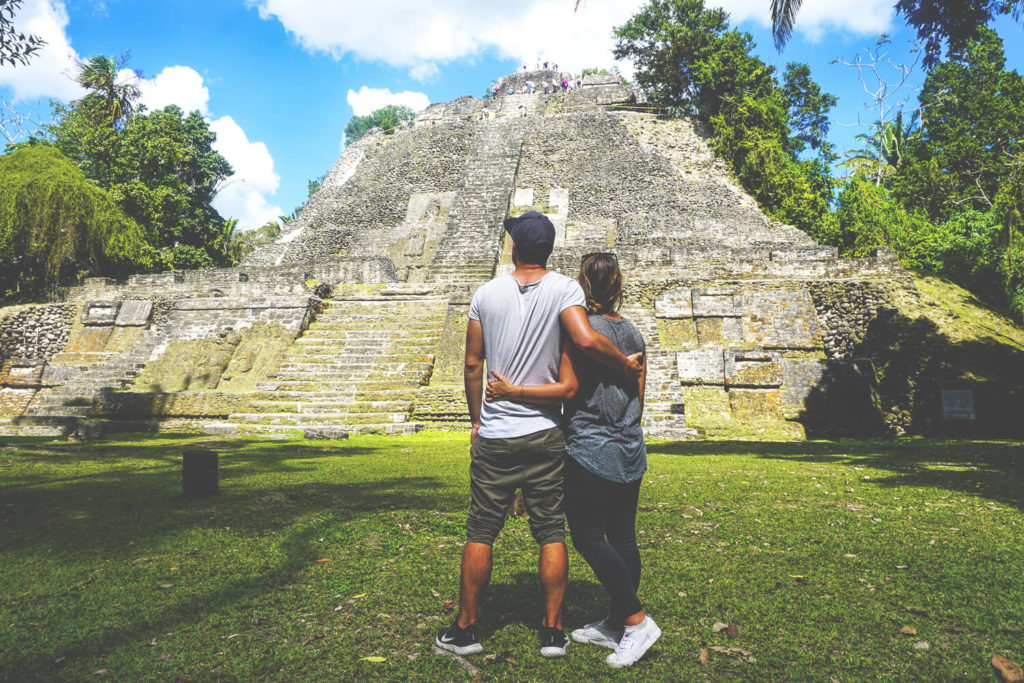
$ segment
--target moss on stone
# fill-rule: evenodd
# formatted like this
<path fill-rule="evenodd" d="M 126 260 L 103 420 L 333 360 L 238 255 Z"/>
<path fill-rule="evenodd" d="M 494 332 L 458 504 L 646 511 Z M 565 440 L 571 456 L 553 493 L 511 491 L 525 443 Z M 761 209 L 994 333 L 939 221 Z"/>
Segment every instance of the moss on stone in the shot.
<path fill-rule="evenodd" d="M 145 392 L 166 393 L 215 389 L 240 339 L 237 335 L 228 335 L 222 338 L 190 340 L 171 340 L 161 357 L 149 363 L 136 379 L 134 390 Z"/>
<path fill-rule="evenodd" d="M 244 393 L 255 390 L 257 383 L 276 375 L 284 355 L 293 342 L 292 333 L 279 324 L 258 323 L 250 328 L 241 331 L 241 339 L 225 369 L 217 387 L 220 391 Z"/>
<path fill-rule="evenodd" d="M 699 344 L 695 323 L 693 319 L 671 319 L 657 318 L 657 324 L 658 338 L 660 342 L 660 348 L 664 350 L 679 351 L 697 348 Z"/>
<path fill-rule="evenodd" d="M 893 286 L 889 288 L 893 302 L 901 313 L 911 318 L 925 317 L 934 322 L 940 332 L 954 342 L 985 341 L 1008 345 L 1024 351 L 1024 329 L 1009 318 L 991 309 L 966 290 L 948 281 L 934 277 L 914 277 L 916 293 L 904 287 Z"/>

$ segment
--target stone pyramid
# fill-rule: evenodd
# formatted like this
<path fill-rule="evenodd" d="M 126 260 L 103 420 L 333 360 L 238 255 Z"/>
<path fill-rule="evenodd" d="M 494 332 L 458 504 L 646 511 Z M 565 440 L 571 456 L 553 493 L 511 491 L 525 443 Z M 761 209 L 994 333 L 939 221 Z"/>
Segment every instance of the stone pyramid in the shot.
<path fill-rule="evenodd" d="M 577 89 L 544 93 L 538 84 L 559 82 L 569 74 L 534 70 L 504 77 L 494 99 L 463 98 L 429 106 L 408 128 L 373 132 L 347 147 L 319 190 L 276 242 L 252 254 L 238 268 L 139 275 L 122 282 L 94 278 L 67 292 L 64 301 L 28 311 L 54 330 L 54 342 L 34 346 L 13 331 L 1 380 L 0 429 L 23 432 L 140 428 L 258 433 L 300 429 L 319 436 L 355 431 L 402 433 L 424 428 L 467 428 L 460 364 L 468 303 L 475 287 L 512 267 L 504 220 L 531 209 L 544 212 L 556 225 L 557 239 L 549 267 L 574 276 L 582 254 L 595 250 L 616 252 L 626 280 L 624 314 L 638 325 L 649 342 L 646 430 L 650 437 L 681 438 L 696 434 L 685 415 L 691 406 L 719 419 L 759 425 L 801 419 L 832 376 L 870 384 L 870 372 L 844 356 L 852 310 L 870 312 L 886 305 L 885 288 L 908 278 L 888 252 L 860 260 L 838 259 L 834 248 L 819 246 L 800 230 L 768 219 L 713 155 L 705 134 L 691 119 L 660 119 L 635 91 L 611 74 L 589 75 Z M 509 95 L 530 81 L 534 92 Z"/>

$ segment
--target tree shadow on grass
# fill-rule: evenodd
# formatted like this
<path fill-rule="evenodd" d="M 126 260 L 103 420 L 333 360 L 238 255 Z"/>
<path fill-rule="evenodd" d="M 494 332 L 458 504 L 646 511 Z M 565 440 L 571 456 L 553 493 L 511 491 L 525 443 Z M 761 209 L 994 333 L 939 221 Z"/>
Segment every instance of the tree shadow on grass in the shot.
<path fill-rule="evenodd" d="M 542 588 L 537 572 L 517 572 L 509 580 L 492 581 L 481 599 L 479 611 L 479 624 L 485 638 L 509 625 L 519 624 L 538 631 L 544 615 Z M 563 622 L 566 629 L 574 628 L 603 617 L 607 611 L 608 601 L 607 594 L 597 580 L 569 580 L 565 597 Z"/>
<path fill-rule="evenodd" d="M 28 677 L 58 678 L 54 659 L 94 656 L 202 621 L 206 617 L 290 586 L 320 558 L 325 527 L 347 534 L 361 519 L 392 513 L 463 511 L 466 492 L 453 480 L 429 476 L 406 476 L 399 470 L 323 468 L 314 481 L 305 459 L 373 454 L 376 448 L 325 447 L 250 441 L 221 458 L 221 495 L 209 499 L 187 500 L 181 494 L 180 443 L 137 445 L 113 442 L 84 449 L 78 444 L 44 444 L 50 457 L 62 460 L 77 458 L 80 451 L 92 464 L 122 460 L 127 449 L 144 449 L 141 468 L 120 467 L 103 472 L 59 479 L 34 478 L 0 486 L 0 514 L 6 531 L 0 536 L 0 552 L 19 557 L 20 572 L 27 571 L 31 556 L 50 557 L 40 568 L 65 566 L 68 578 L 67 589 L 48 587 L 31 599 L 8 593 L 11 608 L 18 611 L 17 600 L 34 600 L 61 611 L 89 598 L 103 582 L 105 591 L 128 566 L 134 590 L 150 584 L 131 563 L 149 555 L 165 558 L 188 554 L 188 532 L 201 531 L 195 543 L 206 544 L 196 557 L 202 558 L 224 544 L 241 547 L 221 534 L 229 526 L 231 537 L 251 538 L 269 550 L 266 558 L 247 558 L 236 572 L 205 571 L 206 578 L 176 585 L 160 602 L 147 601 L 142 612 L 130 606 L 139 597 L 114 591 L 112 598 L 126 606 L 91 606 L 98 614 L 87 628 L 76 628 L 48 638 L 57 655 L 40 647 L 6 647 L 3 671 L 36 672 Z M 210 558 L 225 567 L 224 558 Z M 97 574 L 101 580 L 86 587 Z"/>
<path fill-rule="evenodd" d="M 222 479 L 254 472 L 284 472 L 316 469 L 316 465 L 299 462 L 320 458 L 347 458 L 386 452 L 384 448 L 356 447 L 348 445 L 324 446 L 290 442 L 280 442 L 254 438 L 213 440 L 192 435 L 168 435 L 155 438 L 144 434 L 120 434 L 100 441 L 85 444 L 48 438 L 34 438 L 0 445 L 14 448 L 22 455 L 31 456 L 33 462 L 51 465 L 116 465 L 133 460 L 156 461 L 163 464 L 140 467 L 131 465 L 94 474 L 55 478 L 47 473 L 32 475 L 6 474 L 0 492 L 23 486 L 47 485 L 71 481 L 115 477 L 148 469 L 175 469 L 180 473 L 182 453 L 186 450 L 203 449 L 213 450 L 220 455 L 220 475 Z"/>
<path fill-rule="evenodd" d="M 678 442 L 652 446 L 649 452 L 682 456 L 712 456 L 751 455 L 764 459 L 870 467 L 891 472 L 891 477 L 873 478 L 864 482 L 885 488 L 905 487 L 936 488 L 979 496 L 1024 510 L 1024 444 L 1010 441 L 913 440 L 854 440 L 799 442 L 755 442 L 733 441 Z"/>

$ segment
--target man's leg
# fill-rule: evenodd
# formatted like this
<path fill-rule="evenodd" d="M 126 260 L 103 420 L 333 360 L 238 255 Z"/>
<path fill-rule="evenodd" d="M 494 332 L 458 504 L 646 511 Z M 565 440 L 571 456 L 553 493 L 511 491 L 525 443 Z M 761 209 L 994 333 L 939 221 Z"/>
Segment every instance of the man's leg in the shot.
<path fill-rule="evenodd" d="M 510 461 L 505 440 L 488 438 L 477 436 L 471 447 L 470 483 L 471 495 L 470 511 L 467 521 L 467 535 L 462 558 L 460 578 L 460 609 L 458 624 L 462 629 L 476 622 L 480 596 L 490 577 L 492 565 L 492 546 L 505 521 L 506 512 L 515 495 L 517 470 Z"/>
<path fill-rule="evenodd" d="M 460 608 L 458 624 L 461 629 L 476 623 L 480 595 L 490 579 L 492 564 L 492 547 L 488 544 L 473 542 L 467 542 L 464 547 L 461 566 L 460 589 Z"/>
<path fill-rule="evenodd" d="M 522 452 L 528 463 L 524 470 L 523 495 L 532 534 L 540 547 L 539 571 L 544 593 L 544 619 L 541 634 L 542 645 L 541 654 L 548 657 L 564 655 L 567 639 L 561 629 L 561 615 L 567 580 L 568 562 L 565 544 L 565 528 L 563 506 L 564 437 L 559 429 L 555 428 L 532 435 L 523 444 Z"/>
<path fill-rule="evenodd" d="M 567 583 L 568 559 L 565 542 L 555 542 L 542 545 L 540 549 L 539 572 L 544 594 L 544 607 L 545 611 L 544 626 L 561 629 L 562 609 Z"/>

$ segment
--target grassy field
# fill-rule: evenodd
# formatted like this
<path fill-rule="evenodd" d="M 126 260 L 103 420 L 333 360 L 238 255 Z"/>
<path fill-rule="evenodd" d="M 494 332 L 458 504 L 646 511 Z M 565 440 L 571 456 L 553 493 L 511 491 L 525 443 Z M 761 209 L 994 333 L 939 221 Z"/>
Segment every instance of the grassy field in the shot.
<path fill-rule="evenodd" d="M 296 441 L 240 441 L 132 436 L 86 445 L 25 439 L 0 442 L 0 678 L 7 680 L 470 680 L 474 677 L 459 661 L 430 653 L 433 634 L 452 619 L 445 602 L 457 599 L 457 568 L 468 496 L 467 436 L 428 433 L 404 438 L 357 437 L 339 444 Z M 641 494 L 642 599 L 665 633 L 648 657 L 629 670 L 612 672 L 602 663 L 606 650 L 573 644 L 564 660 L 544 661 L 538 651 L 539 587 L 534 572 L 536 553 L 525 521 L 511 519 L 496 547 L 495 575 L 482 607 L 481 629 L 487 657 L 468 657 L 483 680 L 839 680 L 997 681 L 989 662 L 996 653 L 1024 662 L 1024 443 L 900 440 L 896 441 L 651 443 L 650 469 Z M 189 502 L 181 497 L 181 450 L 202 440 L 221 451 L 221 496 Z M 566 624 L 570 629 L 603 615 L 604 594 L 579 556 L 572 552 Z M 715 622 L 736 625 L 736 636 L 712 630 Z"/>

